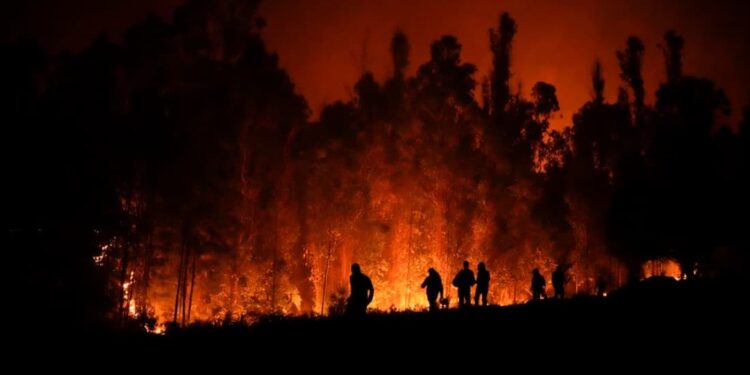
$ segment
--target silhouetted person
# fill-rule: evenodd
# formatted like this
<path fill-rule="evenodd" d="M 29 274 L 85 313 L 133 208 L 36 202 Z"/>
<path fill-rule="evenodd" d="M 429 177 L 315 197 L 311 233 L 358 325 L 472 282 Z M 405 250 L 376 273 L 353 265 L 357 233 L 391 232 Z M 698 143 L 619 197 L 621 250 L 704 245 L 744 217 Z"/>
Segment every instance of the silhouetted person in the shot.
<path fill-rule="evenodd" d="M 464 261 L 463 265 L 463 269 L 456 275 L 453 281 L 453 285 L 458 288 L 459 307 L 470 306 L 471 304 L 471 288 L 476 282 L 473 271 L 469 269 L 469 261 Z"/>
<path fill-rule="evenodd" d="M 554 290 L 554 297 L 560 299 L 564 298 L 564 289 L 566 281 L 566 275 L 565 268 L 560 265 L 558 265 L 552 275 L 552 282 Z"/>
<path fill-rule="evenodd" d="M 355 263 L 351 266 L 352 273 L 350 277 L 350 295 L 347 302 L 346 312 L 350 315 L 363 315 L 366 313 L 367 307 L 372 301 L 374 294 L 374 289 L 370 278 L 361 272 L 359 264 Z"/>
<path fill-rule="evenodd" d="M 486 268 L 485 264 L 481 261 L 478 266 L 478 269 L 476 277 L 476 285 L 474 302 L 478 307 L 480 295 L 482 299 L 482 305 L 485 306 L 487 305 L 487 299 L 490 277 L 490 275 Z"/>
<path fill-rule="evenodd" d="M 596 283 L 597 296 L 602 297 L 604 297 L 604 295 L 606 291 L 606 281 L 604 277 L 605 276 L 599 276 Z"/>
<path fill-rule="evenodd" d="M 437 311 L 439 308 L 437 301 L 438 296 L 443 299 L 444 290 L 441 278 L 438 272 L 433 268 L 428 269 L 428 275 L 425 279 L 421 285 L 422 288 L 426 288 L 426 293 L 430 308 L 430 311 Z"/>
<path fill-rule="evenodd" d="M 546 298 L 546 294 L 545 290 L 546 286 L 546 282 L 544 278 L 539 271 L 537 267 L 533 271 L 531 286 L 532 292 L 533 300 L 538 300 L 542 297 Z"/>

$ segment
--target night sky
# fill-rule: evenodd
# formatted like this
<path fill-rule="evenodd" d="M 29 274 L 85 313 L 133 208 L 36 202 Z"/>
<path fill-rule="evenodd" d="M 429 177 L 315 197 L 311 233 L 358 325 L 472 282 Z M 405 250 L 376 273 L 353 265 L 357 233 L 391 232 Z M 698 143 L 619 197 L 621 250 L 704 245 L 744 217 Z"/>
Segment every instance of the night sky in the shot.
<path fill-rule="evenodd" d="M 490 0 L 274 0 L 261 3 L 261 15 L 269 21 L 263 35 L 270 49 L 279 53 L 281 63 L 290 73 L 300 92 L 307 98 L 315 114 L 325 102 L 349 98 L 353 84 L 363 69 L 372 70 L 380 80 L 387 76 L 390 63 L 388 44 L 393 31 L 399 26 L 409 37 L 412 45 L 411 72 L 428 58 L 429 43 L 444 34 L 455 34 L 464 47 L 463 59 L 479 66 L 478 81 L 488 70 L 491 60 L 486 31 L 495 26 L 500 11 L 509 11 L 518 23 L 519 32 L 515 41 L 513 65 L 515 80 L 527 95 L 534 82 L 542 80 L 557 85 L 563 117 L 553 121 L 556 127 L 569 124 L 571 115 L 590 97 L 588 79 L 593 60 L 599 57 L 604 65 L 608 100 L 614 100 L 619 83 L 615 54 L 630 34 L 642 37 L 646 48 L 644 66 L 648 101 L 652 100 L 658 82 L 663 80 L 662 56 L 657 46 L 666 30 L 673 28 L 686 38 L 685 73 L 711 78 L 728 92 L 733 108 L 732 123 L 739 119 L 740 107 L 750 103 L 749 43 L 750 35 L 750 3 L 745 1 L 697 0 L 638 0 L 617 2 L 593 0 L 554 1 Z M 0 40 L 6 42 L 23 35 L 32 36 L 52 51 L 83 48 L 101 31 L 106 30 L 115 38 L 130 25 L 152 12 L 168 18 L 179 0 L 5 0 L 0 5 Z"/>

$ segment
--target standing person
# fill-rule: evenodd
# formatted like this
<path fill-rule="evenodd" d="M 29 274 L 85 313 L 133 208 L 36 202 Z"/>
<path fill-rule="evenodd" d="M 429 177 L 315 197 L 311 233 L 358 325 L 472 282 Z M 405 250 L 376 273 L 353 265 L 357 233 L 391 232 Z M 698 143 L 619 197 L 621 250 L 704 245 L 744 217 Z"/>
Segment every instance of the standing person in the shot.
<path fill-rule="evenodd" d="M 487 298 L 489 286 L 490 279 L 490 275 L 486 268 L 485 264 L 481 261 L 478 266 L 476 281 L 477 286 L 475 292 L 474 304 L 478 307 L 480 295 L 482 299 L 482 305 L 487 307 Z"/>
<path fill-rule="evenodd" d="M 560 299 L 564 298 L 564 294 L 565 290 L 564 291 L 566 280 L 566 272 L 564 266 L 558 265 L 552 275 L 552 282 L 554 290 L 554 297 Z"/>
<path fill-rule="evenodd" d="M 347 302 L 346 313 L 349 315 L 363 315 L 366 313 L 367 307 L 372 301 L 374 294 L 374 288 L 370 278 L 366 275 L 362 273 L 359 264 L 355 263 L 351 267 L 352 273 L 350 277 L 350 295 Z"/>
<path fill-rule="evenodd" d="M 533 269 L 531 287 L 532 292 L 533 300 L 538 300 L 542 297 L 546 298 L 546 294 L 545 290 L 546 286 L 546 281 L 540 272 L 538 268 Z"/>
<path fill-rule="evenodd" d="M 458 288 L 459 307 L 471 306 L 471 288 L 476 282 L 473 271 L 470 270 L 468 261 L 463 261 L 463 268 L 455 277 L 453 281 L 453 285 Z"/>
<path fill-rule="evenodd" d="M 426 293 L 430 308 L 429 308 L 431 312 L 439 309 L 437 302 L 437 298 L 444 299 L 443 295 L 444 291 L 442 281 L 440 276 L 438 272 L 433 268 L 429 268 L 428 275 L 425 279 L 421 285 L 421 288 L 426 288 Z"/>

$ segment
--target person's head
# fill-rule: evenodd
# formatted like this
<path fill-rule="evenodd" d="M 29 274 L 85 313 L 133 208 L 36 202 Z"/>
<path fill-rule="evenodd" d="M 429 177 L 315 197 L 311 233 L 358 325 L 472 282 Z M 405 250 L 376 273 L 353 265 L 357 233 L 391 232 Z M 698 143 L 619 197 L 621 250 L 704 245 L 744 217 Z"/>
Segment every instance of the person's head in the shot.
<path fill-rule="evenodd" d="M 478 265 L 478 269 L 483 271 L 486 270 L 486 267 L 484 263 L 482 262 L 481 261 Z"/>
<path fill-rule="evenodd" d="M 435 276 L 433 275 L 437 274 L 436 270 L 433 268 L 429 268 L 428 270 L 428 274 L 432 276 Z"/>
<path fill-rule="evenodd" d="M 353 263 L 351 267 L 351 270 L 353 274 L 357 274 L 361 273 L 360 265 L 357 263 Z"/>
<path fill-rule="evenodd" d="M 556 271 L 560 271 L 562 268 L 562 266 L 561 265 L 557 265 L 556 267 Z"/>
<path fill-rule="evenodd" d="M 469 264 L 469 262 L 465 260 L 463 263 L 463 268 L 465 269 L 469 269 L 470 262 Z"/>
<path fill-rule="evenodd" d="M 539 270 L 538 268 L 534 268 L 533 271 L 533 275 L 535 275 L 535 276 L 540 274 Z"/>

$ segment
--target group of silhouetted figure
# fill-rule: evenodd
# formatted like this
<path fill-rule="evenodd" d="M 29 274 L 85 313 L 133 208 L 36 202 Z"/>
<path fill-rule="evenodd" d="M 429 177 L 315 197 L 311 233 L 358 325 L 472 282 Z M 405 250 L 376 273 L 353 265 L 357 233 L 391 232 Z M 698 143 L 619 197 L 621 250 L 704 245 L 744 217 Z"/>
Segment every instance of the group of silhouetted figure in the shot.
<path fill-rule="evenodd" d="M 565 284 L 569 281 L 566 272 L 567 266 L 558 265 L 552 273 L 552 284 L 554 291 L 554 298 L 561 299 L 565 297 Z M 531 290 L 532 292 L 532 300 L 547 299 L 546 290 L 546 281 L 537 267 L 532 272 Z"/>
<path fill-rule="evenodd" d="M 476 279 L 468 261 L 464 261 L 463 268 L 454 278 L 452 284 L 458 289 L 459 307 L 471 306 L 471 288 L 476 285 L 474 297 L 474 304 L 479 306 L 479 301 L 481 296 L 483 306 L 487 306 L 487 298 L 489 287 L 490 275 L 484 263 L 480 262 L 478 266 Z M 433 310 L 433 305 L 431 302 L 430 309 Z"/>
<path fill-rule="evenodd" d="M 487 306 L 490 278 L 490 274 L 483 262 L 478 263 L 476 278 L 468 261 L 464 261 L 462 269 L 457 273 L 452 282 L 453 286 L 458 289 L 459 308 L 471 306 L 471 288 L 476 285 L 474 293 L 474 305 L 480 306 Z M 351 268 L 350 285 L 351 293 L 347 303 L 346 313 L 352 315 L 366 314 L 367 306 L 372 302 L 374 295 L 374 289 L 371 279 L 361 271 L 359 264 L 354 263 Z M 440 274 L 433 268 L 429 268 L 427 276 L 420 287 L 425 289 L 430 311 L 439 311 L 440 306 L 447 307 L 449 302 L 444 296 L 444 288 Z M 552 274 L 552 284 L 554 291 L 554 298 L 561 299 L 565 297 L 565 284 L 569 281 L 565 271 L 571 266 L 558 265 Z M 531 287 L 532 300 L 546 299 L 546 279 L 536 267 L 532 272 Z M 596 285 L 597 295 L 604 296 L 605 283 L 603 278 L 599 278 Z"/>

